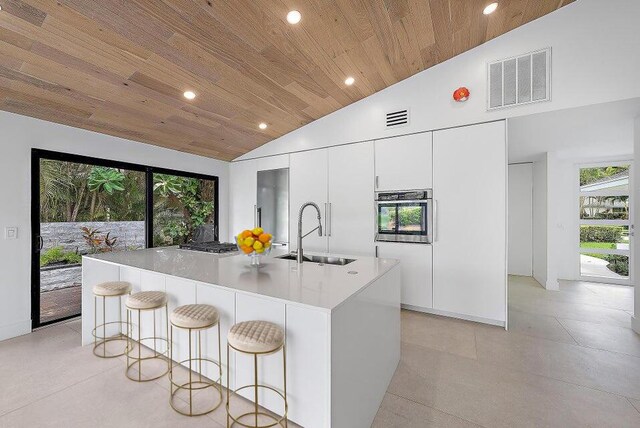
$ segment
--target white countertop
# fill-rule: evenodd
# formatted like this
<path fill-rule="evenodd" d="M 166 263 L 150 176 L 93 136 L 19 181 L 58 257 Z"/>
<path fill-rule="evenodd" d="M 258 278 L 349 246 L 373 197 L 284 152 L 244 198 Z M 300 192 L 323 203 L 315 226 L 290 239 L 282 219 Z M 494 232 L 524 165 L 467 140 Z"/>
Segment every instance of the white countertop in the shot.
<path fill-rule="evenodd" d="M 273 257 L 287 253 L 282 250 L 273 250 L 269 256 L 263 257 L 259 268 L 250 266 L 250 257 L 240 254 L 220 255 L 168 247 L 90 255 L 85 257 L 116 264 L 128 266 L 232 289 L 237 291 L 260 295 L 330 311 L 384 274 L 400 262 L 398 260 L 369 257 L 346 256 L 357 260 L 345 266 L 325 265 L 310 262 L 306 262 L 299 266 L 296 261 L 277 259 Z M 321 254 L 306 251 L 304 255 Z"/>

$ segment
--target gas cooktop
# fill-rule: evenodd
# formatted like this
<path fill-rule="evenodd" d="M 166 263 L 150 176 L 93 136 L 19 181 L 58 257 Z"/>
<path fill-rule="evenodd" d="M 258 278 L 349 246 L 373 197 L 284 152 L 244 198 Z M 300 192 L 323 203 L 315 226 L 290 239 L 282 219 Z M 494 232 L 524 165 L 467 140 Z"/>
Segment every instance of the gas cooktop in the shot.
<path fill-rule="evenodd" d="M 222 243 L 218 241 L 211 241 L 207 242 L 193 242 L 179 245 L 179 248 L 189 250 L 206 252 L 213 253 L 229 253 L 233 252 L 238 251 L 237 245 L 232 243 Z"/>

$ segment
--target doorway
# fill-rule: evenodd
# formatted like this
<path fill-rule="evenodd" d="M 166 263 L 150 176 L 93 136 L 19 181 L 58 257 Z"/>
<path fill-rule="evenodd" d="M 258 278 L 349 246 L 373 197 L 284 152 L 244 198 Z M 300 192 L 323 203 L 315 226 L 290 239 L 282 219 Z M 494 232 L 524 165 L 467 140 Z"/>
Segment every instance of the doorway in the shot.
<path fill-rule="evenodd" d="M 32 250 L 31 285 L 32 327 L 34 328 L 76 317 L 81 314 L 82 256 L 110 252 L 128 251 L 157 246 L 175 245 L 189 241 L 200 226 L 206 226 L 211 240 L 218 240 L 218 181 L 217 177 L 127 163 L 34 149 L 32 153 Z"/>
<path fill-rule="evenodd" d="M 579 166 L 579 217 L 580 239 L 579 246 L 580 268 L 580 278 L 589 281 L 631 285 L 631 271 L 633 264 L 631 258 L 631 249 L 633 237 L 631 189 L 630 184 L 632 171 L 631 162 L 615 162 Z"/>

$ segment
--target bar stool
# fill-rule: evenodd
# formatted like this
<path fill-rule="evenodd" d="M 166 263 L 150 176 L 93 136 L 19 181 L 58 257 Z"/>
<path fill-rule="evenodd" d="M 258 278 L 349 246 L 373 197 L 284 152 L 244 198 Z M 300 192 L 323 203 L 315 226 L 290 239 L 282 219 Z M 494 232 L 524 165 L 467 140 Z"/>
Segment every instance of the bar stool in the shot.
<path fill-rule="evenodd" d="M 286 388 L 286 364 L 285 335 L 283 329 L 274 323 L 263 321 L 247 321 L 233 325 L 228 334 L 227 345 L 227 360 L 230 365 L 229 353 L 231 348 L 240 353 L 254 355 L 254 384 L 242 386 L 231 391 L 227 388 L 227 400 L 226 404 L 227 416 L 227 428 L 236 423 L 249 428 L 266 428 L 279 425 L 284 421 L 287 428 L 288 406 Z M 282 349 L 283 358 L 284 394 L 272 387 L 259 384 L 258 375 L 258 357 L 275 353 Z M 266 412 L 261 412 L 259 408 L 258 393 L 261 388 L 275 392 L 284 400 L 284 416 L 277 418 Z M 237 416 L 230 415 L 230 392 L 235 394 L 247 388 L 254 388 L 254 411 Z M 255 416 L 255 425 L 247 425 L 239 420 L 249 416 Z M 259 425 L 258 420 L 260 416 L 266 417 L 274 421 L 268 425 Z M 227 387 L 229 384 L 229 369 L 227 375 Z M 229 419 L 234 420 L 231 424 Z"/>
<path fill-rule="evenodd" d="M 159 359 L 164 356 L 168 357 L 169 349 L 167 294 L 160 291 L 143 291 L 129 295 L 126 301 L 127 315 L 127 330 L 129 339 L 133 340 L 133 311 L 137 311 L 137 327 L 138 349 L 137 356 L 132 356 L 133 345 L 126 354 L 127 362 L 125 374 L 131 380 L 139 382 L 145 382 L 157 379 L 165 375 L 169 370 L 171 364 L 168 359 L 166 369 L 155 376 L 143 379 L 143 361 Z M 141 330 L 141 312 L 152 311 L 153 315 L 153 335 L 149 337 L 142 337 Z M 159 337 L 156 332 L 156 311 L 164 309 L 165 315 L 166 337 Z M 144 343 L 153 340 L 153 355 L 142 357 L 142 347 Z M 163 352 L 158 352 L 158 341 L 165 343 L 165 348 Z M 131 368 L 137 366 L 138 375 L 133 377 L 130 373 Z"/>
<path fill-rule="evenodd" d="M 122 297 L 131 293 L 131 283 L 120 281 L 114 281 L 112 282 L 106 282 L 98 284 L 93 287 L 94 301 L 94 327 L 91 334 L 94 338 L 93 354 L 101 358 L 113 358 L 121 356 L 128 352 L 130 348 L 130 343 L 126 334 L 122 334 L 122 327 L 126 325 L 122 320 Z M 119 308 L 118 313 L 118 321 L 106 322 L 106 298 L 118 297 Z M 119 340 L 126 341 L 123 352 L 117 354 L 107 355 L 106 350 L 107 343 L 113 341 Z M 102 324 L 98 325 L 97 315 L 98 297 L 102 297 Z M 106 331 L 108 326 L 118 325 L 118 334 L 107 337 Z M 98 336 L 97 330 L 102 327 L 102 336 Z M 102 351 L 101 355 L 97 350 L 102 345 Z"/>
<path fill-rule="evenodd" d="M 174 367 L 172 363 L 169 372 L 169 379 L 171 383 L 170 392 L 170 405 L 177 412 L 186 416 L 200 416 L 212 412 L 222 404 L 223 399 L 221 382 L 222 375 L 219 314 L 214 306 L 203 304 L 191 304 L 178 307 L 170 314 L 170 360 L 173 361 L 173 327 L 188 331 L 188 346 L 189 352 L 188 359 L 176 363 L 180 365 L 188 364 L 189 373 L 187 382 L 181 383 L 177 382 L 174 377 Z M 202 341 L 201 332 L 217 326 L 218 332 L 218 361 L 202 357 Z M 207 388 L 213 388 L 219 395 L 219 401 L 211 407 L 201 412 L 193 413 L 193 392 L 203 390 Z M 177 408 L 175 404 L 176 396 L 180 390 L 187 390 L 189 394 L 189 411 L 185 412 Z M 203 363 L 212 365 L 218 368 L 218 379 L 212 380 L 203 377 Z M 197 333 L 197 358 L 193 354 L 193 332 Z M 197 379 L 194 379 L 193 365 L 195 362 L 198 366 Z"/>

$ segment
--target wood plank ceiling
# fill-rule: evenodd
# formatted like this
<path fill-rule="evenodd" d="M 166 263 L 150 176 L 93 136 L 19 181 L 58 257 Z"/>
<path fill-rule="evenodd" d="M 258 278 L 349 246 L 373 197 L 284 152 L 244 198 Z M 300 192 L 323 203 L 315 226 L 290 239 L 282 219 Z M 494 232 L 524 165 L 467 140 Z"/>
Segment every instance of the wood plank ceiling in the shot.
<path fill-rule="evenodd" d="M 498 10 L 488 17 L 481 13 L 489 0 L 19 0 L 0 0 L 0 109 L 146 143 L 225 160 L 233 159 L 271 140 L 552 11 L 574 0 L 500 0 Z M 287 24 L 286 13 L 294 8 L 302 13 L 302 21 L 296 25 Z M 190 102 L 181 95 L 189 89 L 198 95 Z M 355 84 L 349 87 L 344 84 L 346 76 L 354 76 Z M 266 130 L 257 129 L 260 122 L 269 124 Z"/>

